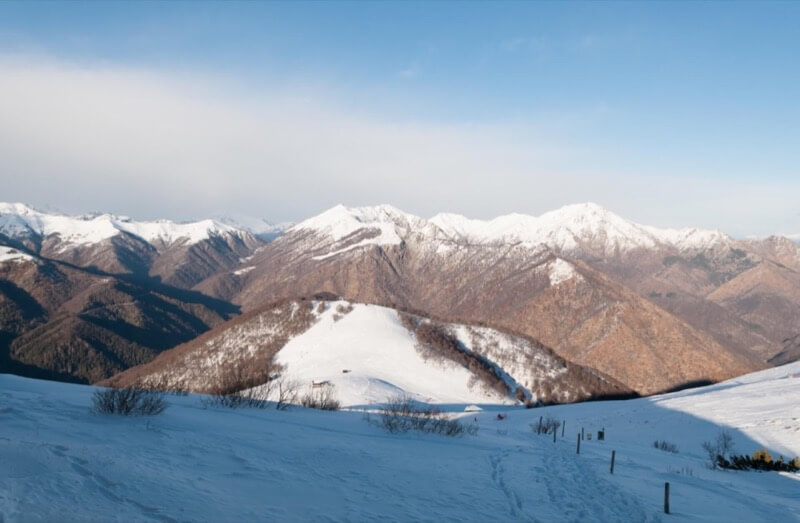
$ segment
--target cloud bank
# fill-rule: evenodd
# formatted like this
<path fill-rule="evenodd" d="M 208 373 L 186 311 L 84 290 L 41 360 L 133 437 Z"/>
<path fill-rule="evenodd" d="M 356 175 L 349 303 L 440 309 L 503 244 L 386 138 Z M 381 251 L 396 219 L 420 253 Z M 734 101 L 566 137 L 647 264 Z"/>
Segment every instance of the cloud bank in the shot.
<path fill-rule="evenodd" d="M 25 57 L 0 57 L 0 174 L 3 200 L 17 200 L 72 212 L 106 210 L 146 218 L 188 219 L 228 211 L 280 220 L 299 220 L 338 203 L 361 205 L 388 203 L 423 216 L 450 210 L 481 219 L 516 211 L 537 214 L 567 203 L 593 200 L 628 218 L 653 225 L 718 227 L 734 234 L 766 234 L 780 230 L 796 230 L 798 181 L 767 185 L 745 181 L 705 179 L 661 172 L 635 173 L 614 169 L 614 157 L 626 151 L 603 151 L 584 143 L 567 143 L 550 135 L 548 121 L 529 124 L 398 121 L 359 113 L 311 89 L 303 93 L 264 88 L 246 90 L 211 76 L 99 65 L 82 65 Z"/>

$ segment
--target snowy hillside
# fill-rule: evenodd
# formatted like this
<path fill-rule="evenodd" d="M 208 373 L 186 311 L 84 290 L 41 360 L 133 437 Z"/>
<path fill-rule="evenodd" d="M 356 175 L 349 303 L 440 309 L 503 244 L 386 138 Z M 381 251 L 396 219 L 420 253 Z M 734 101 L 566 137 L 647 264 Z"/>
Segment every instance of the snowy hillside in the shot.
<path fill-rule="evenodd" d="M 364 420 L 361 412 L 320 412 L 294 407 L 290 411 L 204 408 L 197 396 L 167 397 L 170 405 L 163 415 L 147 418 L 123 418 L 88 413 L 92 388 L 0 375 L 0 520 L 9 523 L 24 521 L 357 521 L 372 520 L 403 521 L 800 521 L 800 474 L 717 471 L 706 469 L 701 443 L 714 438 L 722 427 L 730 431 L 738 452 L 750 454 L 762 446 L 785 457 L 800 454 L 800 377 L 800 362 L 700 389 L 650 398 L 531 409 L 486 406 L 484 412 L 459 413 L 480 427 L 477 435 L 458 438 L 410 433 L 394 435 Z M 544 415 L 567 421 L 565 437 L 537 436 L 530 428 Z M 579 456 L 575 451 L 577 435 L 583 427 L 587 434 L 605 428 L 606 440 L 583 440 Z M 671 483 L 671 516 L 662 514 L 664 482 Z M 677 454 L 652 447 L 656 438 L 678 445 Z M 609 475 L 610 450 L 616 450 L 615 472 Z M 452 405 L 453 412 L 463 411 L 464 404 Z"/>
<path fill-rule="evenodd" d="M 179 242 L 194 244 L 221 234 L 235 234 L 239 230 L 214 220 L 204 220 L 188 223 L 176 223 L 168 220 L 146 221 L 134 221 L 129 218 L 107 214 L 99 214 L 80 216 L 71 216 L 41 212 L 19 203 L 0 203 L 0 233 L 16 239 L 42 238 L 58 236 L 59 240 L 67 246 L 89 245 L 98 243 L 123 233 L 128 233 L 150 243 L 158 242 L 168 244 Z"/>
<path fill-rule="evenodd" d="M 240 366 L 255 374 L 274 362 L 281 367 L 280 373 L 303 392 L 315 382 L 329 384 L 338 400 L 346 407 L 382 403 L 398 395 L 406 395 L 420 401 L 435 404 L 466 403 L 495 404 L 517 404 L 517 388 L 529 401 L 566 402 L 629 392 L 611 380 L 567 362 L 531 340 L 484 327 L 436 322 L 419 316 L 405 315 L 391 308 L 343 301 L 308 301 L 290 300 L 271 305 L 246 317 L 234 319 L 196 340 L 162 354 L 152 362 L 129 370 L 108 381 L 118 386 L 133 383 L 162 383 L 172 388 L 200 392 L 209 391 L 233 366 Z M 446 352 L 447 346 L 457 346 L 455 354 Z"/>
<path fill-rule="evenodd" d="M 407 394 L 420 401 L 435 403 L 515 403 L 517 402 L 471 382 L 472 375 L 469 370 L 449 361 L 436 362 L 425 361 L 416 346 L 417 341 L 413 333 L 403 326 L 396 311 L 382 307 L 367 305 L 353 305 L 351 311 L 341 316 L 336 310 L 346 310 L 347 302 L 337 302 L 321 314 L 319 320 L 305 333 L 292 339 L 278 353 L 276 362 L 287 367 L 289 377 L 304 384 L 325 381 L 332 385 L 339 400 L 346 406 L 379 403 L 399 394 Z"/>

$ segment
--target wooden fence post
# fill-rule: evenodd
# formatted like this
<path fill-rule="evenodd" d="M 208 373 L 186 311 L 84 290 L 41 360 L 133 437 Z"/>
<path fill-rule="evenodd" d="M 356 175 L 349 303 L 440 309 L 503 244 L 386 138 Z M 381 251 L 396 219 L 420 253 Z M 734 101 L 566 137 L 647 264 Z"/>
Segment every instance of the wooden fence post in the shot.
<path fill-rule="evenodd" d="M 670 484 L 669 482 L 665 482 L 664 501 L 664 511 L 666 514 L 670 514 L 670 506 L 669 502 L 670 490 Z"/>
<path fill-rule="evenodd" d="M 612 474 L 614 473 L 615 457 L 615 452 L 616 451 L 612 450 L 611 458 L 610 473 Z"/>
<path fill-rule="evenodd" d="M 553 443 L 556 443 L 557 427 L 554 426 L 553 429 Z"/>
<path fill-rule="evenodd" d="M 563 420 L 562 429 L 562 438 L 563 438 L 565 434 L 565 430 L 566 422 L 567 421 Z"/>
<path fill-rule="evenodd" d="M 537 434 L 541 434 L 542 424 L 542 420 L 543 416 L 540 416 L 539 422 L 538 425 Z"/>
<path fill-rule="evenodd" d="M 577 449 L 576 453 L 579 454 L 580 454 L 580 448 L 581 436 L 579 433 L 577 436 Z"/>
<path fill-rule="evenodd" d="M 584 438 L 584 429 L 582 426 L 581 431 L 581 440 L 585 439 Z"/>

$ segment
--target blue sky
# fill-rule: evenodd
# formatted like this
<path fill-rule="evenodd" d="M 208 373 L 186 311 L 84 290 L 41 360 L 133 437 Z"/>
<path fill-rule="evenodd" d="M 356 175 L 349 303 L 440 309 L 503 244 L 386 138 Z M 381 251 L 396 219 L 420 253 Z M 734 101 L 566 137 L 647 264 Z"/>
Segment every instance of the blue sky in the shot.
<path fill-rule="evenodd" d="M 0 4 L 0 69 L 16 90 L 0 93 L 19 102 L 0 106 L 11 116 L 0 122 L 0 148 L 17 152 L 15 160 L 0 165 L 5 175 L 17 178 L 4 198 L 77 210 L 104 208 L 135 215 L 179 218 L 232 210 L 279 220 L 301 218 L 339 202 L 352 205 L 390 203 L 422 215 L 448 210 L 483 218 L 510 212 L 540 213 L 563 204 L 592 199 L 631 219 L 658 225 L 718 227 L 738 235 L 800 232 L 800 90 L 800 2 L 528 2 L 444 2 L 54 3 L 4 2 Z M 62 133 L 39 140 L 34 126 L 25 144 L 10 130 L 16 117 L 27 126 L 45 103 L 53 119 L 64 118 Z M 131 166 L 136 166 L 143 184 L 151 176 L 166 185 L 164 193 L 136 203 L 117 194 L 134 190 Z M 174 128 L 175 150 L 163 152 L 147 142 L 158 123 Z M 208 136 L 193 136 L 205 127 L 198 122 L 183 132 L 186 116 L 172 109 L 190 99 L 196 106 L 184 109 L 208 124 Z M 91 157 L 90 137 L 99 137 L 103 150 L 120 150 L 119 159 Z M 43 194 L 37 187 L 47 176 L 57 191 Z M 177 202 L 174 193 L 189 182 L 196 187 Z M 208 159 L 203 144 L 223 142 Z M 87 134 L 77 146 L 66 148 L 65 141 L 78 140 L 83 128 Z M 221 187 L 219 172 L 240 190 Z M 104 143 L 117 133 L 125 143 Z M 171 164 L 170 171 L 158 166 L 158 157 Z M 226 169 L 226 158 L 235 158 L 235 169 Z M 127 96 L 105 99 L 118 91 Z M 137 166 L 140 155 L 151 159 Z"/>

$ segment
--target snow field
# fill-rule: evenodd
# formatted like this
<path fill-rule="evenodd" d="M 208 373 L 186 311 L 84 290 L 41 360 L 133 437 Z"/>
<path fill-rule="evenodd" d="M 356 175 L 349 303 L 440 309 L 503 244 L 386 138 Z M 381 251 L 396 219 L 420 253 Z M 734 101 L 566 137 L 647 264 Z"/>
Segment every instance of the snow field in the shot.
<path fill-rule="evenodd" d="M 155 418 L 123 418 L 88 413 L 93 388 L 0 375 L 0 519 L 5 523 L 24 521 L 221 521 L 256 520 L 305 521 L 792 521 L 800 521 L 800 475 L 707 470 L 700 445 L 726 426 L 741 453 L 766 445 L 772 453 L 799 453 L 800 381 L 789 376 L 800 371 L 800 363 L 708 387 L 651 398 L 528 409 L 484 406 L 484 412 L 463 413 L 463 404 L 451 407 L 463 416 L 478 419 L 479 435 L 456 438 L 412 433 L 393 435 L 363 420 L 360 412 L 318 412 L 295 407 L 291 411 L 203 409 L 198 396 L 169 397 L 170 409 Z M 549 415 L 566 421 L 566 437 L 536 436 L 528 426 Z M 575 453 L 576 436 L 582 426 L 589 433 L 605 427 L 606 441 L 583 441 L 580 456 Z M 662 514 L 663 482 L 671 482 L 671 516 Z M 656 438 L 677 444 L 677 455 L 651 447 Z M 615 474 L 608 474 L 610 450 L 617 451 Z M 508 414 L 503 421 L 497 419 L 498 411 Z"/>

